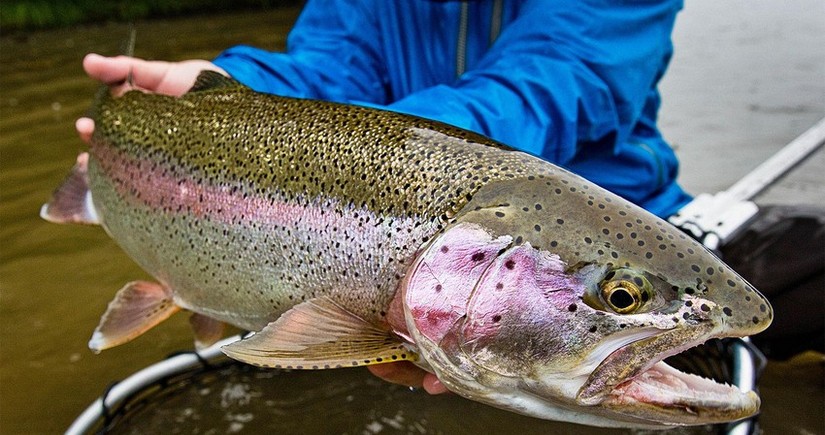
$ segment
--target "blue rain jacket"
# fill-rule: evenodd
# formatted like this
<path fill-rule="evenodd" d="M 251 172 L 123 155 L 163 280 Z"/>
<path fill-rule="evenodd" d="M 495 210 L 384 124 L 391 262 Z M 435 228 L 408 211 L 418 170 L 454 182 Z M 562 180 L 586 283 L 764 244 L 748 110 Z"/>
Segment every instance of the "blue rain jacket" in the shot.
<path fill-rule="evenodd" d="M 678 160 L 655 126 L 659 97 L 656 87 L 672 54 L 670 34 L 682 0 L 601 1 L 503 0 L 472 1 L 396 0 L 309 0 L 288 37 L 286 53 L 277 53 L 241 45 L 224 51 L 213 61 L 236 79 L 258 91 L 377 107 L 434 119 L 474 131 L 567 168 L 665 218 L 690 200 L 676 182 Z"/>

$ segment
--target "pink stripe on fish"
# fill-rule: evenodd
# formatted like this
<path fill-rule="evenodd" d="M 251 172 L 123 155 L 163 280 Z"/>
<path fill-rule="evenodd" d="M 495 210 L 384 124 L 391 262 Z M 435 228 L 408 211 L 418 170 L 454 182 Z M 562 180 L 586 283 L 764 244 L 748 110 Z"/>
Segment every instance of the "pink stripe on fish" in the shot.
<path fill-rule="evenodd" d="M 287 198 L 277 192 L 271 192 L 269 197 L 251 194 L 242 185 L 212 185 L 196 180 L 193 176 L 171 168 L 166 165 L 146 159 L 133 158 L 108 146 L 97 146 L 93 152 L 99 165 L 121 196 L 131 203 L 151 208 L 172 215 L 184 215 L 197 218 L 206 218 L 227 224 L 239 224 L 245 222 L 256 222 L 271 225 L 290 226 L 301 220 L 312 220 L 315 226 L 334 225 L 339 224 L 345 210 L 341 210 L 341 202 L 335 199 Z M 370 220 L 371 212 L 365 211 L 360 214 L 362 222 Z M 345 206 L 346 210 L 352 210 L 352 206 Z"/>

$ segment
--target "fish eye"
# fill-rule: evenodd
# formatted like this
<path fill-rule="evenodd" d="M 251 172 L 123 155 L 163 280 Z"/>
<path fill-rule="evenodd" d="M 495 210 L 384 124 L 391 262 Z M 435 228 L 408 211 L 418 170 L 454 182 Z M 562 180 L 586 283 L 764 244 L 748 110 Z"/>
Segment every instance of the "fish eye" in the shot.
<path fill-rule="evenodd" d="M 618 314 L 629 314 L 638 311 L 650 299 L 651 293 L 651 286 L 644 276 L 631 270 L 623 269 L 619 269 L 608 273 L 600 284 L 601 296 L 605 305 Z"/>

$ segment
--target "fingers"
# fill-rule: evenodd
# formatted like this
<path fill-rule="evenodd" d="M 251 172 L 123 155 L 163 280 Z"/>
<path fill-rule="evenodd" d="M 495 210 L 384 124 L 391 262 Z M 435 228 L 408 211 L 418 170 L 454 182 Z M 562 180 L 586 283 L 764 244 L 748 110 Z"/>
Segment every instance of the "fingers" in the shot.
<path fill-rule="evenodd" d="M 443 383 L 434 375 L 428 372 L 423 379 L 423 387 L 429 394 L 434 395 L 448 393 L 449 391 Z"/>
<path fill-rule="evenodd" d="M 373 365 L 367 366 L 372 374 L 389 382 L 419 388 L 423 387 L 423 382 L 426 372 L 413 364 L 406 361 L 401 362 Z"/>
<path fill-rule="evenodd" d="M 430 394 L 442 394 L 448 392 L 447 388 L 439 381 L 435 375 L 429 373 L 407 361 L 400 362 L 374 365 L 367 366 L 372 374 L 389 382 L 417 388 L 422 388 Z"/>
<path fill-rule="evenodd" d="M 94 129 L 94 121 L 89 118 L 84 117 L 78 119 L 75 124 L 77 132 L 81 139 L 86 143 L 90 143 L 91 139 Z"/>
<path fill-rule="evenodd" d="M 170 68 L 171 63 L 159 61 L 150 61 L 126 56 L 106 57 L 95 54 L 89 54 L 83 58 L 83 67 L 89 76 L 106 84 L 117 88 L 126 81 L 131 72 L 134 87 L 151 91 L 165 93 L 161 86 Z"/>
<path fill-rule="evenodd" d="M 155 93 L 177 96 L 182 95 L 192 87 L 201 71 L 210 70 L 228 75 L 225 71 L 208 61 L 199 59 L 189 60 L 178 62 L 152 61 L 126 56 L 106 57 L 95 54 L 88 54 L 83 61 L 83 67 L 89 76 L 111 86 L 114 94 L 118 95 L 130 89 L 135 88 Z M 125 83 L 131 73 L 132 83 Z"/>

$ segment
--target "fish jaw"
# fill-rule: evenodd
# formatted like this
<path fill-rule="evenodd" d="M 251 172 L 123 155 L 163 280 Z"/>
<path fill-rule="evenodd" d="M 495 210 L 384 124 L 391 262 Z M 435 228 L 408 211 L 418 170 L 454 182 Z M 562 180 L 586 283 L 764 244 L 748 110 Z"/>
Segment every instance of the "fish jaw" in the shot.
<path fill-rule="evenodd" d="M 705 307 L 713 306 L 712 301 L 695 300 L 693 306 L 699 308 L 697 313 L 682 309 L 682 316 L 695 318 L 698 322 L 690 328 L 673 328 L 623 346 L 615 350 L 596 366 L 576 394 L 576 402 L 584 406 L 599 406 L 625 416 L 668 424 L 693 425 L 730 422 L 750 417 L 758 413 L 761 401 L 755 391 L 742 391 L 734 386 L 719 383 L 713 380 L 680 371 L 666 364 L 663 359 L 699 345 L 712 338 L 729 336 L 729 325 L 715 323 Z"/>
<path fill-rule="evenodd" d="M 741 391 L 733 386 L 721 384 L 699 376 L 682 372 L 660 361 L 639 375 L 613 389 L 603 401 L 602 406 L 624 414 L 648 420 L 662 420 L 668 417 L 681 420 L 688 424 L 722 423 L 747 418 L 758 413 L 761 401 L 758 395 L 753 391 Z"/>

